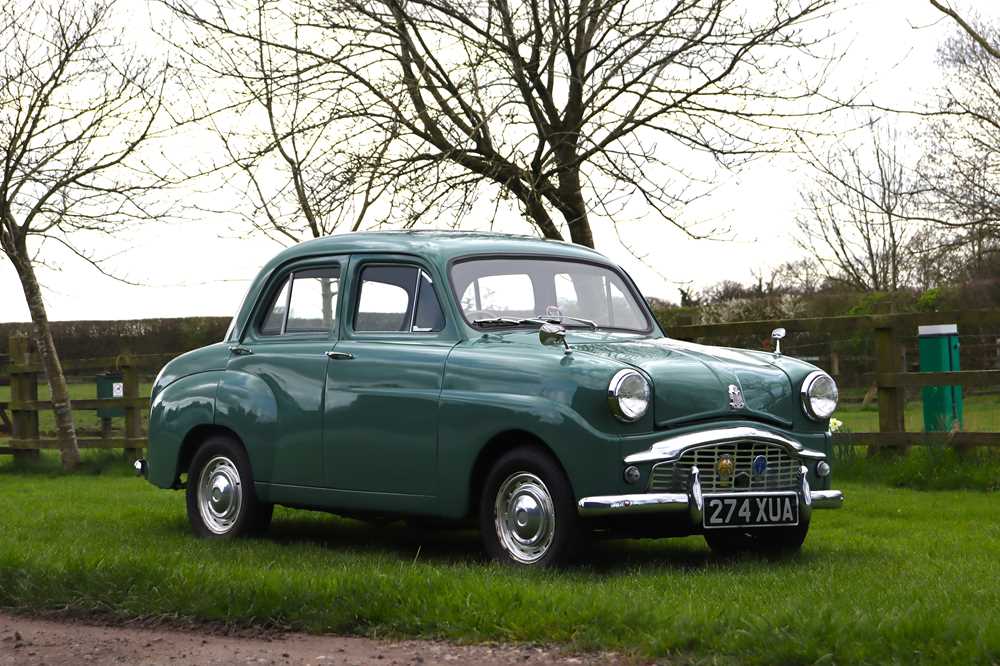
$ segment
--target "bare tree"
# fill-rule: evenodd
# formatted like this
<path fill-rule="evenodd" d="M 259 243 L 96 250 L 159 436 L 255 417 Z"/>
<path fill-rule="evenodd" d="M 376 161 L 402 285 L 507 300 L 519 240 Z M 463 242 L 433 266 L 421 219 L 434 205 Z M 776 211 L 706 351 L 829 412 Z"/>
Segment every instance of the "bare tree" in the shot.
<path fill-rule="evenodd" d="M 33 324 L 35 341 L 49 382 L 64 467 L 73 468 L 79 461 L 77 439 L 66 382 L 50 330 L 46 308 L 34 266 L 46 258 L 45 244 L 60 246 L 100 268 L 98 261 L 72 241 L 75 232 L 111 234 L 130 220 L 147 215 L 140 198 L 161 180 L 132 159 L 141 145 L 150 138 L 162 93 L 162 72 L 154 72 L 147 61 L 121 48 L 119 32 L 109 29 L 113 2 L 66 2 L 7 3 L 0 6 L 0 160 L 0 246 L 19 277 Z"/>
<path fill-rule="evenodd" d="M 898 156 L 899 137 L 893 131 L 881 132 L 872 126 L 869 149 L 839 148 L 822 157 L 810 153 L 806 159 L 816 174 L 812 188 L 802 194 L 804 212 L 797 218 L 798 242 L 823 268 L 831 280 L 861 291 L 890 291 L 927 282 L 927 266 L 935 264 L 935 258 L 928 254 L 937 249 L 928 240 L 926 225 L 919 220 L 922 191 Z"/>
<path fill-rule="evenodd" d="M 241 191 L 244 206 L 226 211 L 239 213 L 253 229 L 283 244 L 325 236 L 344 228 L 355 232 L 374 216 L 376 202 L 392 195 L 393 183 L 379 173 L 394 136 L 390 130 L 372 144 L 349 132 L 351 118 L 343 116 L 344 104 L 339 101 L 346 91 L 329 83 L 327 75 L 305 51 L 300 31 L 279 0 L 247 0 L 242 27 L 250 38 L 238 39 L 220 31 L 204 30 L 189 22 L 187 35 L 162 34 L 173 50 L 185 58 L 185 79 L 195 116 L 202 119 L 221 145 L 221 152 L 204 151 L 213 162 L 202 166 L 203 171 L 227 178 L 228 184 Z M 287 41 L 283 47 L 273 45 L 278 37 Z"/>
<path fill-rule="evenodd" d="M 930 115 L 924 129 L 929 146 L 919 173 L 930 192 L 928 214 L 943 225 L 959 229 L 968 240 L 975 260 L 984 261 L 981 250 L 995 251 L 996 240 L 1000 238 L 1000 27 L 986 24 L 974 16 L 963 17 L 947 3 L 931 0 L 931 4 L 957 24 L 957 31 L 939 47 L 939 60 L 946 74 L 936 109 Z"/>
<path fill-rule="evenodd" d="M 192 25 L 236 41 L 260 42 L 297 60 L 293 69 L 314 90 L 337 91 L 335 114 L 342 131 L 371 155 L 387 145 L 377 164 L 361 159 L 355 170 L 393 187 L 394 205 L 406 201 L 412 218 L 434 205 L 466 206 L 482 197 L 483 186 L 514 199 L 540 234 L 593 247 L 592 213 L 611 218 L 628 198 L 639 199 L 666 221 L 694 236 L 698 231 L 678 214 L 686 203 L 710 190 L 710 176 L 717 166 L 734 167 L 755 155 L 786 149 L 787 129 L 824 110 L 811 102 L 824 77 L 787 67 L 790 54 L 807 59 L 826 35 L 818 25 L 836 0 L 689 0 L 654 4 L 639 0 L 579 0 L 552 4 L 530 0 L 295 0 L 295 11 L 262 22 L 291 20 L 296 31 L 284 34 L 263 33 L 249 20 L 245 0 L 214 0 L 196 5 L 188 0 L 163 0 Z"/>

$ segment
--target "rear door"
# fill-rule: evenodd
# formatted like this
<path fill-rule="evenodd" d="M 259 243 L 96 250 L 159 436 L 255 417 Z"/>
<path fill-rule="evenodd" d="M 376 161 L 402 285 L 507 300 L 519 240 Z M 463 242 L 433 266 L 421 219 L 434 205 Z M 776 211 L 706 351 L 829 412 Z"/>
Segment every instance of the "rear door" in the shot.
<path fill-rule="evenodd" d="M 350 298 L 344 313 L 343 332 L 328 367 L 324 429 L 326 476 L 329 486 L 336 489 L 433 497 L 436 491 L 438 408 L 446 359 L 458 338 L 452 322 L 447 321 L 442 305 L 445 293 L 430 266 L 414 258 L 384 255 L 352 257 L 349 274 Z"/>

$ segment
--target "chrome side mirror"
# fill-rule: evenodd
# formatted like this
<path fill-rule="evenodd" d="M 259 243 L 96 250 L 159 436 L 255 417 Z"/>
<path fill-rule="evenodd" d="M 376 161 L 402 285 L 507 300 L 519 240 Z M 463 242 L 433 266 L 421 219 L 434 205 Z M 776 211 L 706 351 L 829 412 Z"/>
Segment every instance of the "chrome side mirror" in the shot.
<path fill-rule="evenodd" d="M 786 328 L 776 328 L 771 332 L 771 337 L 775 342 L 775 349 L 774 353 L 779 356 L 781 353 L 780 341 L 786 336 Z"/>
<path fill-rule="evenodd" d="M 539 339 L 542 345 L 549 346 L 563 346 L 567 354 L 571 353 L 571 349 L 566 341 L 566 332 L 564 327 L 558 324 L 552 323 L 545 323 L 539 329 Z"/>

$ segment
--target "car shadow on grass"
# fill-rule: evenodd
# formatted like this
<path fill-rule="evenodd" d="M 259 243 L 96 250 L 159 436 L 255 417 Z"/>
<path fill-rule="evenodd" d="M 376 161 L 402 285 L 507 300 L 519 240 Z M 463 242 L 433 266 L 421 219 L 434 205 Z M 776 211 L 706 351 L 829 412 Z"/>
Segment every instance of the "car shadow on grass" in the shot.
<path fill-rule="evenodd" d="M 443 529 L 430 526 L 409 525 L 404 522 L 372 523 L 340 518 L 277 518 L 263 539 L 291 547 L 301 543 L 344 552 L 377 554 L 403 560 L 450 564 L 489 564 L 482 547 L 478 532 L 472 529 Z M 653 567 L 675 570 L 695 570 L 713 567 L 742 566 L 751 561 L 766 562 L 771 565 L 792 567 L 811 566 L 818 560 L 828 560 L 830 553 L 807 550 L 795 556 L 753 556 L 723 557 L 713 554 L 699 535 L 694 537 L 632 540 L 596 540 L 586 546 L 566 568 L 571 571 L 604 575 L 626 574 Z"/>

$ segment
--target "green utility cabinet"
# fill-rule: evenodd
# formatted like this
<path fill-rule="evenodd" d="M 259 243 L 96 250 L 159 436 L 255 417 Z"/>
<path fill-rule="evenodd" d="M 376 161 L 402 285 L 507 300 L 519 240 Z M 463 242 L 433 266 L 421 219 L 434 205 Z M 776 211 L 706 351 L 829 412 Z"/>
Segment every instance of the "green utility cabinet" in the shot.
<path fill-rule="evenodd" d="M 107 372 L 96 375 L 97 398 L 101 399 L 124 398 L 124 392 L 123 375 L 119 372 Z M 104 408 L 97 410 L 98 417 L 102 419 L 119 418 L 126 416 L 124 408 L 115 407 L 113 408 Z"/>
<path fill-rule="evenodd" d="M 960 370 L 960 353 L 957 324 L 920 326 L 918 330 L 919 342 L 919 368 L 921 372 L 951 372 Z M 926 432 L 947 432 L 956 427 L 961 430 L 963 423 L 963 405 L 962 388 L 958 386 L 927 386 L 922 389 L 924 426 Z"/>

